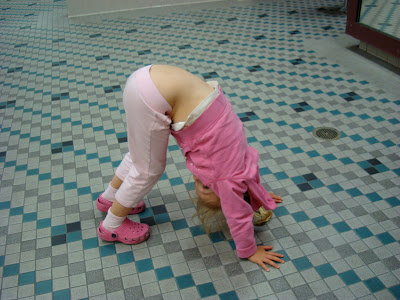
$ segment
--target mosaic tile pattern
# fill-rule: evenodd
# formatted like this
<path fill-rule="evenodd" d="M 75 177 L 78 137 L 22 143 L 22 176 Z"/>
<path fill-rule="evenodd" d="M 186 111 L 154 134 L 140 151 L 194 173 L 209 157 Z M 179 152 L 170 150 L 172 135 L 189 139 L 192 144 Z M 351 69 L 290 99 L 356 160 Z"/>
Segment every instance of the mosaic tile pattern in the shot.
<path fill-rule="evenodd" d="M 340 6 L 342 1 L 262 1 L 241 2 L 214 9 L 195 8 L 149 16 L 110 15 L 97 18 L 67 19 L 65 1 L 0 1 L 0 90 L 0 269 L 1 299 L 83 299 L 256 299 L 400 299 L 400 181 L 399 150 L 400 138 L 399 95 L 388 94 L 367 80 L 306 47 L 305 40 L 343 35 L 346 16 L 325 14 L 317 9 L 322 6 Z M 268 273 L 246 260 L 238 259 L 234 251 L 235 246 L 228 232 L 218 232 L 207 235 L 197 221 L 191 218 L 195 210 L 187 192 L 194 187 L 180 150 L 172 138 L 168 148 L 168 165 L 161 179 L 145 199 L 147 210 L 130 218 L 152 225 L 152 236 L 144 243 L 132 246 L 106 243 L 97 238 L 96 227 L 105 215 L 96 210 L 94 201 L 108 183 L 127 149 L 122 93 L 127 77 L 136 69 L 150 63 L 178 65 L 205 79 L 218 80 L 231 100 L 238 115 L 244 123 L 250 145 L 258 149 L 260 156 L 260 171 L 265 188 L 285 197 L 284 205 L 279 205 L 268 225 L 255 229 L 257 242 L 270 245 L 285 255 L 286 263 Z M 338 141 L 323 142 L 313 137 L 312 130 L 320 126 L 336 127 L 343 135 Z"/>

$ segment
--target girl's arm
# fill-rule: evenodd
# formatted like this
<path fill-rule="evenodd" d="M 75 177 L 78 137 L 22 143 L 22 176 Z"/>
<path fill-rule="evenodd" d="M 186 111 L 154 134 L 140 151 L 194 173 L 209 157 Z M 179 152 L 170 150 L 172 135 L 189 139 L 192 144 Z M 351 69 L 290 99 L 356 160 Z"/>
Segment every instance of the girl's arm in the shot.
<path fill-rule="evenodd" d="M 243 193 L 245 192 L 246 186 L 242 186 L 229 181 L 225 181 L 212 188 L 219 195 L 221 202 L 221 206 L 229 227 L 233 239 L 235 243 L 238 256 L 242 258 L 246 258 L 255 263 L 259 264 L 264 270 L 269 271 L 266 263 L 276 268 L 280 268 L 275 262 L 283 263 L 282 254 L 266 251 L 272 249 L 272 246 L 257 246 L 255 240 L 253 223 L 252 225 L 253 210 L 249 204 L 243 199 Z M 272 193 L 270 194 L 272 198 L 276 203 L 282 202 L 282 198 Z"/>

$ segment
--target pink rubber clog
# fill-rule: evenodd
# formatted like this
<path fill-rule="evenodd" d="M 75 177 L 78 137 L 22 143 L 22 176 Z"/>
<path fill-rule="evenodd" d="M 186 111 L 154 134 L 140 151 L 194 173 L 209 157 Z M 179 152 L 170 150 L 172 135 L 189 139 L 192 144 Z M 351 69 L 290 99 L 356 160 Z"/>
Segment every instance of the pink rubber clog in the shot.
<path fill-rule="evenodd" d="M 97 230 L 98 235 L 102 240 L 112 242 L 118 241 L 127 244 L 136 244 L 140 243 L 144 241 L 149 237 L 151 229 L 147 224 L 142 223 L 138 223 L 126 218 L 122 224 L 119 228 L 113 231 L 106 230 L 103 226 L 103 220 Z"/>
<path fill-rule="evenodd" d="M 99 210 L 103 212 L 108 212 L 109 208 L 111 207 L 113 202 L 109 201 L 102 197 L 102 194 L 100 194 L 96 202 L 96 205 Z M 145 204 L 142 199 L 141 202 L 134 208 L 133 208 L 129 214 L 137 214 L 141 212 L 146 208 Z"/>

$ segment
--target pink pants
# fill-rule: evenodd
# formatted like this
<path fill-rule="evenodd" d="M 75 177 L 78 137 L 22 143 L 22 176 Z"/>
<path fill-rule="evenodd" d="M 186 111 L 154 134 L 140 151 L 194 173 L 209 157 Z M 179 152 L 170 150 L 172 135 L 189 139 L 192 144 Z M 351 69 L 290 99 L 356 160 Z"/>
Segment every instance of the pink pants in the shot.
<path fill-rule="evenodd" d="M 125 156 L 116 171 L 116 174 L 123 182 L 116 195 L 117 201 L 125 207 L 136 207 L 144 196 L 148 193 L 157 182 L 166 168 L 166 155 L 170 130 L 171 118 L 168 116 L 172 108 L 159 92 L 151 79 L 149 71 L 152 66 L 146 66 L 133 73 L 128 79 L 126 85 L 123 95 L 123 102 L 126 114 L 128 147 L 130 151 Z"/>

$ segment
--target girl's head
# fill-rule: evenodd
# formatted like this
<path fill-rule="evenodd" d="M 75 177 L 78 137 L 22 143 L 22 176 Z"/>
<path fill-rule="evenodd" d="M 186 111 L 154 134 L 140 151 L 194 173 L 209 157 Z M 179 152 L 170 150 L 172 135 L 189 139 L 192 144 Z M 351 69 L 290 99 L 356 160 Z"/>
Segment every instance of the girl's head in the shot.
<path fill-rule="evenodd" d="M 212 189 L 202 184 L 202 182 L 195 176 L 193 176 L 193 177 L 195 181 L 195 189 L 198 196 L 198 201 L 202 202 L 204 205 L 212 209 L 220 209 L 221 207 L 220 199 L 219 198 Z"/>
<path fill-rule="evenodd" d="M 203 185 L 201 181 L 195 176 L 193 176 L 195 183 L 195 188 L 197 195 L 197 199 L 192 199 L 196 206 L 196 214 L 193 216 L 197 216 L 201 222 L 206 232 L 209 233 L 215 230 L 223 230 L 227 228 L 226 221 L 221 209 L 221 205 L 220 200 L 213 190 Z"/>

